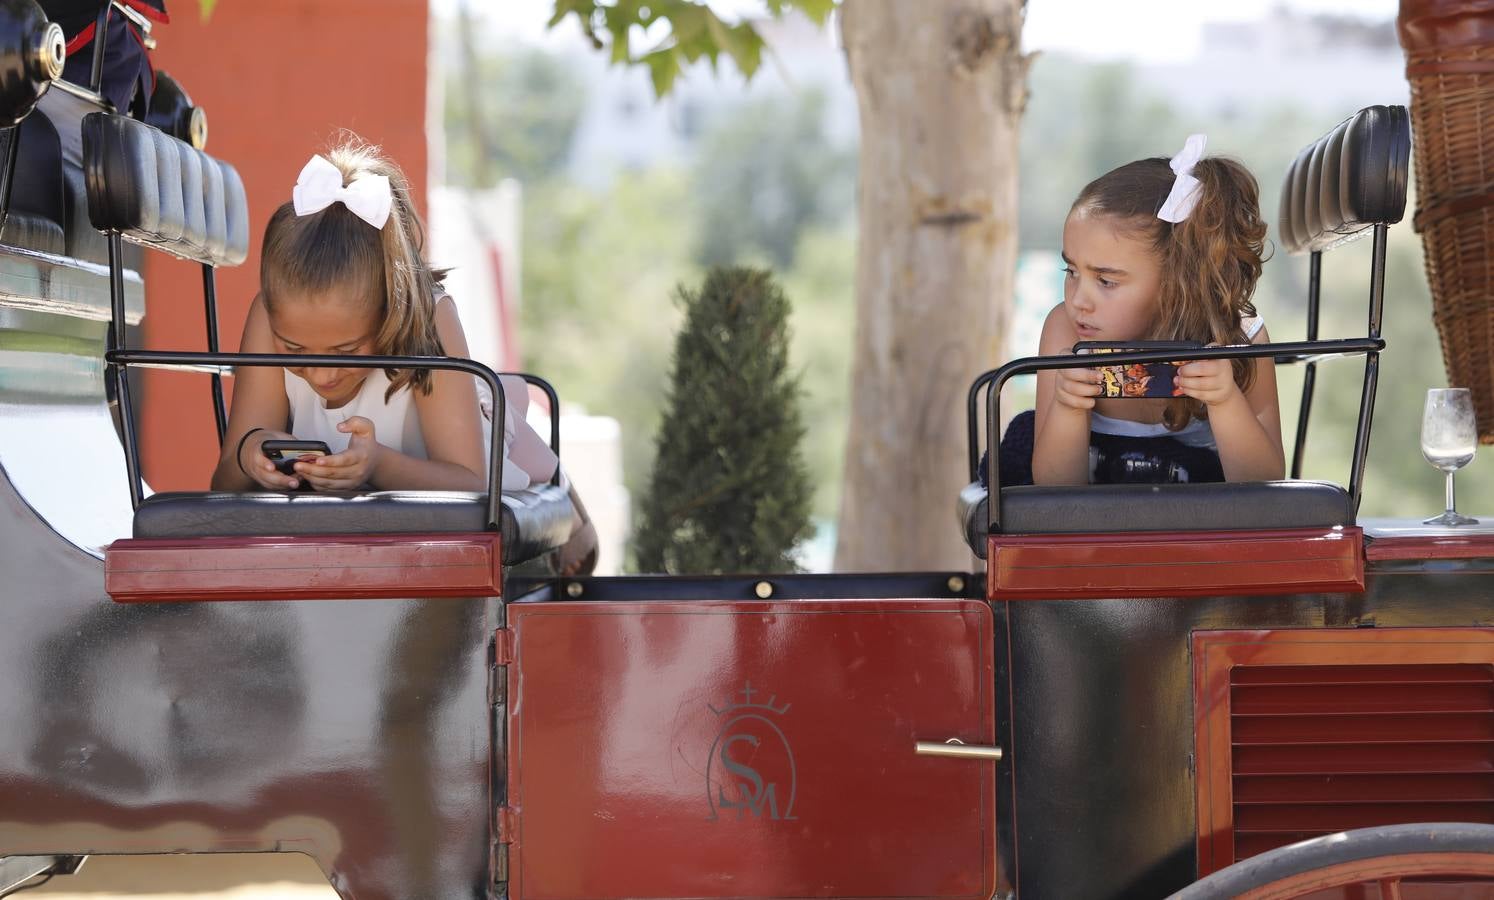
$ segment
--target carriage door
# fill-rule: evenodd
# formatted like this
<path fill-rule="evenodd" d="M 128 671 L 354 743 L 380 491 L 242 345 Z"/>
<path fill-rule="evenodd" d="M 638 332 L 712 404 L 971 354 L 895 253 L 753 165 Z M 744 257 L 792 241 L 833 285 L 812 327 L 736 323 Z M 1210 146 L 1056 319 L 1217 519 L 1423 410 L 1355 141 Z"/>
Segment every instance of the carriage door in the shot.
<path fill-rule="evenodd" d="M 507 662 L 508 802 L 499 812 L 499 840 L 507 845 L 509 893 L 516 900 L 575 898 L 878 897 L 987 898 L 995 891 L 995 761 L 980 749 L 995 744 L 991 609 L 981 600 L 791 600 L 779 602 L 564 602 L 509 605 L 509 634 L 500 633 L 499 663 Z M 922 755 L 914 744 L 935 752 L 964 743 L 972 756 Z"/>

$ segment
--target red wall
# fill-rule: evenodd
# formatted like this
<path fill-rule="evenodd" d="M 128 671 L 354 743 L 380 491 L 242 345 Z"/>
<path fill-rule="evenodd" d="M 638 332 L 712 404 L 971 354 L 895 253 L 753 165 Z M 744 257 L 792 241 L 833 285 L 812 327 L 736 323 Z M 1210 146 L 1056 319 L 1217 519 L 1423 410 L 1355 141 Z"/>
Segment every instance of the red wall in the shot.
<path fill-rule="evenodd" d="M 406 172 L 423 213 L 428 152 L 425 138 L 428 13 L 426 0 L 218 0 L 210 18 L 203 22 L 198 0 L 172 0 L 170 24 L 156 27 L 155 66 L 173 75 L 209 117 L 207 152 L 236 166 L 247 191 L 251 240 L 249 258 L 240 266 L 217 272 L 221 349 L 237 350 L 246 310 L 257 289 L 260 236 L 270 213 L 288 198 L 300 167 L 342 127 L 384 147 Z M 217 456 L 208 378 L 202 375 L 149 371 L 144 373 L 142 446 L 145 477 L 155 490 L 205 490 Z M 149 349 L 206 349 L 199 267 L 149 251 L 145 269 L 147 314 L 143 341 Z"/>

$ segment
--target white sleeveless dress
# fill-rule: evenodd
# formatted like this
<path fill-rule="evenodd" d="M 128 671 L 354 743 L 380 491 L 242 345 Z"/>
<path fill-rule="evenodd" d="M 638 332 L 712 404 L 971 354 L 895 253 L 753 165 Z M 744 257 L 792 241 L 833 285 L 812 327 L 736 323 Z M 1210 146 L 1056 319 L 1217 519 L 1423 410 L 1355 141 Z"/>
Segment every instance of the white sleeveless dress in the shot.
<path fill-rule="evenodd" d="M 334 454 L 347 448 L 351 436 L 336 429 L 339 424 L 353 416 L 363 416 L 374 423 L 376 440 L 385 446 L 414 458 L 428 459 L 418 410 L 408 385 L 384 400 L 390 381 L 383 370 L 373 369 L 351 401 L 331 410 L 306 381 L 288 370 L 284 370 L 284 383 L 290 410 L 290 432 L 298 439 L 324 441 Z M 520 490 L 550 480 L 558 462 L 546 443 L 530 427 L 525 418 L 529 398 L 526 382 L 514 376 L 499 376 L 506 402 L 502 491 Z M 485 454 L 491 449 L 492 396 L 486 384 L 476 383 Z"/>

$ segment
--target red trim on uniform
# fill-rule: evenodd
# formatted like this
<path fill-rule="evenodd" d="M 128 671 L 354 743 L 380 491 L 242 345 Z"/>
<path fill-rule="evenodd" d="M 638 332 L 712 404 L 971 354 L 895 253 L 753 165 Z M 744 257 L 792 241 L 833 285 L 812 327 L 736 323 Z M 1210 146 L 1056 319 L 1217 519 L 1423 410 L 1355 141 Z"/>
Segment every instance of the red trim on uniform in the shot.
<path fill-rule="evenodd" d="M 65 56 L 70 56 L 76 51 L 87 44 L 92 41 L 96 28 L 96 23 L 90 23 L 76 35 L 65 44 Z"/>
<path fill-rule="evenodd" d="M 121 0 L 125 5 L 154 21 L 163 24 L 170 24 L 170 14 L 163 9 L 157 8 L 141 0 Z"/>
<path fill-rule="evenodd" d="M 169 24 L 170 19 L 168 14 L 140 0 L 120 0 L 126 5 L 148 18 L 160 24 Z M 96 22 L 87 25 L 68 41 L 65 46 L 65 55 L 70 56 L 77 50 L 91 42 L 96 30 Z M 144 36 L 131 26 L 131 32 L 144 50 Z M 151 76 L 154 80 L 154 71 Z"/>
<path fill-rule="evenodd" d="M 152 94 L 156 88 L 156 71 L 150 62 L 149 49 L 145 44 L 145 38 L 142 32 L 131 23 L 127 27 L 127 31 L 139 44 L 146 70 L 150 77 L 149 89 Z"/>

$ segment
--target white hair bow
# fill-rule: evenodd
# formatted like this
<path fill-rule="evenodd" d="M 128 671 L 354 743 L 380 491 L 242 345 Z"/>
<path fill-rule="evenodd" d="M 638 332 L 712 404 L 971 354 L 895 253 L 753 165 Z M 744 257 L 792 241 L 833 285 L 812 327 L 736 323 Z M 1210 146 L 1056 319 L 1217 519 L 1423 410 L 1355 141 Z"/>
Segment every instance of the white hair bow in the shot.
<path fill-rule="evenodd" d="M 301 171 L 293 191 L 294 210 L 298 217 L 318 212 L 335 202 L 341 202 L 356 215 L 377 229 L 382 229 L 389 217 L 392 205 L 392 193 L 387 176 L 367 174 L 355 178 L 344 188 L 341 170 L 320 155 L 313 155 Z"/>
<path fill-rule="evenodd" d="M 1158 218 L 1175 224 L 1189 218 L 1199 199 L 1199 180 L 1191 175 L 1195 164 L 1202 159 L 1207 139 L 1205 134 L 1193 134 L 1188 137 L 1183 148 L 1168 163 L 1177 176 L 1168 196 L 1157 214 Z"/>

